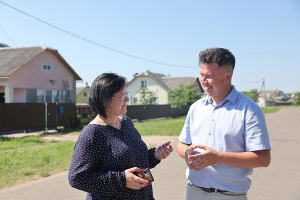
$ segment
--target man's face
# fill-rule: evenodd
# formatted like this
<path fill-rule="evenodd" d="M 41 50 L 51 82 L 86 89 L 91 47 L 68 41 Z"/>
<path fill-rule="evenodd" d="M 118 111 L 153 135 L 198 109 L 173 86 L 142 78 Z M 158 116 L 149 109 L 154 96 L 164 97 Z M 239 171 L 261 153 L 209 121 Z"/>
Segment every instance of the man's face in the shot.
<path fill-rule="evenodd" d="M 206 94 L 211 96 L 214 100 L 218 99 L 218 98 L 222 100 L 223 96 L 228 92 L 228 87 L 231 86 L 230 79 L 228 84 L 228 73 L 232 73 L 230 72 L 225 72 L 225 70 L 224 69 L 220 69 L 217 63 L 215 62 L 214 62 L 209 64 L 203 63 L 201 63 L 200 70 L 200 82 L 204 88 Z M 223 97 L 226 98 L 226 97 L 227 96 Z"/>

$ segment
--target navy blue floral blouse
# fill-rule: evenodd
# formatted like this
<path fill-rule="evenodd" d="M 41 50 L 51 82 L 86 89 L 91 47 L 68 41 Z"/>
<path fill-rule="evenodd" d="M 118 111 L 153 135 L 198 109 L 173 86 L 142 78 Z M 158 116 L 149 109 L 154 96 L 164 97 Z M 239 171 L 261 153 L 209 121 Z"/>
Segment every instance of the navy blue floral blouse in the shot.
<path fill-rule="evenodd" d="M 110 200 L 119 199 L 142 200 L 153 200 L 152 186 L 150 185 L 137 190 L 130 189 L 126 187 L 125 170 L 133 167 L 144 168 L 154 168 L 160 161 L 154 157 L 155 148 L 148 149 L 146 145 L 142 140 L 140 135 L 132 122 L 127 116 L 122 116 L 121 130 L 115 128 L 109 125 L 104 126 L 95 124 L 90 124 L 84 127 L 75 146 L 69 171 L 69 182 L 72 187 L 88 192 L 86 200 Z"/>

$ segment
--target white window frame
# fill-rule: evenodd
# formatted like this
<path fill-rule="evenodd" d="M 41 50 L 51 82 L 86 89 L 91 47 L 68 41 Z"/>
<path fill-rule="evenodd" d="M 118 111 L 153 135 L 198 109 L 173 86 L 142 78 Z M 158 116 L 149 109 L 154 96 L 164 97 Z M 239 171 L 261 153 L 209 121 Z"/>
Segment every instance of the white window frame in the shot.
<path fill-rule="evenodd" d="M 42 69 L 45 71 L 52 71 L 52 65 L 50 64 L 43 63 L 42 65 Z M 46 69 L 43 67 L 46 66 Z"/>

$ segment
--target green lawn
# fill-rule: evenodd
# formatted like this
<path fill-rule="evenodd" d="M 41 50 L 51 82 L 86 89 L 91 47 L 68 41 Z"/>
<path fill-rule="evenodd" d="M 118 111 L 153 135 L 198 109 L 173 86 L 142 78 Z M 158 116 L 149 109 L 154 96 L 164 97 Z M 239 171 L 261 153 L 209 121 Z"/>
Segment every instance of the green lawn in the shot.
<path fill-rule="evenodd" d="M 56 141 L 50 141 L 44 140 L 38 137 L 31 137 L 19 138 L 15 138 L 1 137 L 0 135 L 0 151 L 3 150 L 15 149 L 18 148 L 27 147 L 40 145 L 44 145 L 50 142 L 53 143 L 58 142 Z"/>
<path fill-rule="evenodd" d="M 47 141 L 36 138 L 10 139 L 11 140 L 2 139 L 5 137 L 0 137 L 0 148 L 1 146 L 0 155 L 0 188 L 7 186 L 12 185 L 18 182 L 28 180 L 32 180 L 41 177 L 49 176 L 52 173 L 67 170 L 69 167 L 74 146 L 75 142 L 66 141 L 62 142 Z"/>
<path fill-rule="evenodd" d="M 138 122 L 134 122 L 135 127 L 139 132 L 142 135 L 151 135 L 170 136 L 174 136 L 179 135 L 181 131 L 185 121 L 186 117 L 184 116 L 185 117 L 167 119 L 153 120 Z"/>

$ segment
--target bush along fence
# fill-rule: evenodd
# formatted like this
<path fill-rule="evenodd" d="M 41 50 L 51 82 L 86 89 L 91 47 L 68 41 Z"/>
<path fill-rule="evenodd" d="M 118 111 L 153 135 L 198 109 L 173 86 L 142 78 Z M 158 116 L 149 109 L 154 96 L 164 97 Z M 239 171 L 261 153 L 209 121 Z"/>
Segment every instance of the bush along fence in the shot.
<path fill-rule="evenodd" d="M 59 126 L 63 126 L 68 127 L 76 126 L 76 107 L 74 103 L 0 103 L 0 135 L 16 133 L 29 132 L 48 130 L 55 129 Z"/>

